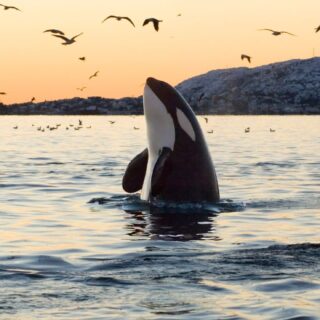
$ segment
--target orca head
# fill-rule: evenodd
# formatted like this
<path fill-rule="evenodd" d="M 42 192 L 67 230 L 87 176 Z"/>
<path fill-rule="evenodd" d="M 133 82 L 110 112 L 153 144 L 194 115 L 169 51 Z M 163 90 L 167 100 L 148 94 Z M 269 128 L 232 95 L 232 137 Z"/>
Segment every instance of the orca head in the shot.
<path fill-rule="evenodd" d="M 148 144 L 149 158 L 145 177 L 141 194 L 141 199 L 145 200 L 149 200 L 152 182 L 151 181 L 155 165 L 163 149 L 174 151 L 177 140 L 180 136 L 178 130 L 183 131 L 191 141 L 195 142 L 200 129 L 199 125 L 191 108 L 181 95 L 171 86 L 168 83 L 149 77 L 146 82 L 143 98 L 144 112 L 146 121 Z"/>
<path fill-rule="evenodd" d="M 199 130 L 199 125 L 194 113 L 188 104 L 178 91 L 166 82 L 149 77 L 146 82 L 143 99 L 144 111 L 147 123 L 147 129 L 153 131 L 157 130 L 157 133 L 165 133 L 166 127 L 170 127 L 170 138 L 166 136 L 161 137 L 165 140 L 165 147 L 168 147 L 173 150 L 176 134 L 172 134 L 171 131 L 174 125 L 175 131 L 180 130 L 187 134 L 192 141 L 195 141 Z M 171 119 L 166 121 L 165 119 Z"/>

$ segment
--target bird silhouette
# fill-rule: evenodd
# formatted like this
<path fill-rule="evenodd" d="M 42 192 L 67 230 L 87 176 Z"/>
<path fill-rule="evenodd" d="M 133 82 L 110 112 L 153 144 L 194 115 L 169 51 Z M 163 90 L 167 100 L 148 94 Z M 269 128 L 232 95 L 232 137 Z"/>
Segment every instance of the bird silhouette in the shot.
<path fill-rule="evenodd" d="M 246 127 L 248 128 L 245 128 L 244 132 L 245 130 L 245 133 L 249 133 L 250 131 L 250 127 Z"/>
<path fill-rule="evenodd" d="M 251 57 L 245 54 L 242 54 L 241 56 L 241 60 L 247 59 L 248 62 L 251 63 L 251 59 L 253 59 Z"/>
<path fill-rule="evenodd" d="M 198 104 L 200 102 L 205 95 L 205 92 L 203 92 L 199 95 L 198 100 Z"/>
<path fill-rule="evenodd" d="M 211 130 L 206 132 L 209 134 L 212 134 L 213 132 L 213 130 Z"/>
<path fill-rule="evenodd" d="M 116 122 L 111 120 L 109 122 L 110 124 L 114 124 Z"/>
<path fill-rule="evenodd" d="M 31 101 L 29 102 L 33 103 L 36 99 L 35 97 L 32 97 Z"/>
<path fill-rule="evenodd" d="M 135 26 L 135 25 L 132 20 L 128 17 L 124 16 L 119 16 L 111 15 L 107 17 L 102 21 L 103 24 L 106 20 L 111 19 L 116 19 L 117 21 L 126 20 L 133 25 L 134 28 Z"/>
<path fill-rule="evenodd" d="M 204 119 L 207 124 L 208 122 L 208 118 L 207 117 L 203 117 L 203 119 Z"/>
<path fill-rule="evenodd" d="M 147 25 L 148 23 L 152 22 L 155 30 L 158 31 L 159 29 L 159 23 L 164 21 L 160 20 L 159 20 L 155 18 L 147 18 L 149 19 L 145 19 L 143 23 L 143 26 Z"/>
<path fill-rule="evenodd" d="M 98 76 L 99 71 L 97 71 L 89 77 L 89 80 L 93 78 Z"/>
<path fill-rule="evenodd" d="M 85 61 L 86 59 L 86 57 L 82 56 L 84 57 L 79 57 L 78 59 L 82 61 Z"/>
<path fill-rule="evenodd" d="M 84 33 L 81 33 L 71 38 L 68 38 L 62 35 L 52 34 L 52 36 L 59 38 L 60 38 L 66 42 L 60 43 L 63 45 L 70 45 L 76 42 L 75 39 Z"/>
<path fill-rule="evenodd" d="M 53 34 L 57 34 L 64 35 L 64 32 L 57 29 L 48 29 L 42 32 L 45 33 L 49 32 Z"/>
<path fill-rule="evenodd" d="M 275 132 L 277 130 L 270 128 L 270 132 Z"/>
<path fill-rule="evenodd" d="M 286 34 L 294 36 L 296 36 L 296 35 L 286 31 L 278 31 L 270 29 L 259 29 L 259 31 L 269 31 L 273 34 L 271 35 L 278 36 L 282 34 Z"/>
<path fill-rule="evenodd" d="M 0 92 L 0 95 L 6 95 L 8 93 L 4 92 Z"/>
<path fill-rule="evenodd" d="M 141 128 L 134 126 L 134 128 L 133 126 L 134 130 L 139 130 Z"/>
<path fill-rule="evenodd" d="M 18 8 L 13 6 L 9 6 L 1 4 L 0 3 L 0 7 L 1 5 L 4 9 L 5 10 L 14 9 L 12 10 L 22 11 Z"/>
<path fill-rule="evenodd" d="M 87 87 L 84 86 L 82 87 L 77 88 L 77 90 L 82 91 L 86 89 Z"/>
<path fill-rule="evenodd" d="M 316 33 L 320 31 L 320 24 L 319 26 L 315 28 L 315 31 Z"/>

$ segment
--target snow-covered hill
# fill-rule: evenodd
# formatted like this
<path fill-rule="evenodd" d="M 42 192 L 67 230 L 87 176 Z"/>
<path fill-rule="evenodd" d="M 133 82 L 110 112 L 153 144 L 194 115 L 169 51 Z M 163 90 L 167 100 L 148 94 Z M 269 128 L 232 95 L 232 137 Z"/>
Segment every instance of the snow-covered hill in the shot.
<path fill-rule="evenodd" d="M 237 68 L 211 71 L 205 74 L 197 76 L 182 82 L 177 87 L 197 113 L 222 114 L 320 114 L 320 58 L 313 58 L 305 60 L 292 60 L 268 65 L 251 69 L 247 68 Z"/>

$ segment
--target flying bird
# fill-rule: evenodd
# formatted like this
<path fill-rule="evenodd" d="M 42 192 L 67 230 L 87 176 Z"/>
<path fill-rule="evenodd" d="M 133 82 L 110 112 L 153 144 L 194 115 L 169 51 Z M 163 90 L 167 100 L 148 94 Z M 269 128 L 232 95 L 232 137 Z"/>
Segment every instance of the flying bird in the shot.
<path fill-rule="evenodd" d="M 251 63 L 251 57 L 247 55 L 243 54 L 241 56 L 241 60 L 247 59 L 248 62 Z"/>
<path fill-rule="evenodd" d="M 0 95 L 6 95 L 8 93 L 4 92 L 0 92 Z"/>
<path fill-rule="evenodd" d="M 50 32 L 50 33 L 64 35 L 64 32 L 61 31 L 57 29 L 48 29 L 44 31 L 43 32 L 43 33 Z"/>
<path fill-rule="evenodd" d="M 160 20 L 159 20 L 155 18 L 147 18 L 149 19 L 145 19 L 143 23 L 143 26 L 147 25 L 148 23 L 152 22 L 155 30 L 158 31 L 159 29 L 159 23 L 164 21 Z"/>
<path fill-rule="evenodd" d="M 316 29 L 315 27 L 315 31 L 316 33 L 320 31 L 320 24 Z"/>
<path fill-rule="evenodd" d="M 77 88 L 77 90 L 82 91 L 86 89 L 87 87 L 84 86 L 82 87 Z"/>
<path fill-rule="evenodd" d="M 0 3 L 0 7 L 1 5 L 4 9 L 5 10 L 13 9 L 18 11 L 22 11 L 18 8 L 13 6 L 9 6 L 1 4 Z"/>
<path fill-rule="evenodd" d="M 270 29 L 259 29 L 259 31 L 269 31 L 273 34 L 271 35 L 278 36 L 282 34 L 286 34 L 294 36 L 296 36 L 296 35 L 289 32 L 283 31 L 278 31 Z"/>
<path fill-rule="evenodd" d="M 207 124 L 208 122 L 208 118 L 207 117 L 203 117 L 203 119 L 204 119 Z"/>
<path fill-rule="evenodd" d="M 52 34 L 52 36 L 60 38 L 66 42 L 60 43 L 63 45 L 70 45 L 76 42 L 75 39 L 84 33 L 81 33 L 71 38 L 68 38 L 62 35 Z"/>
<path fill-rule="evenodd" d="M 82 56 L 84 57 L 79 57 L 78 59 L 82 61 L 85 61 L 86 59 L 86 57 Z"/>
<path fill-rule="evenodd" d="M 198 104 L 200 102 L 205 95 L 205 92 L 203 92 L 199 95 L 198 100 Z"/>
<path fill-rule="evenodd" d="M 107 20 L 112 18 L 118 20 L 116 21 L 126 20 L 133 25 L 134 28 L 135 26 L 135 25 L 132 20 L 128 17 L 124 16 L 119 16 L 111 15 L 107 17 L 101 22 L 103 23 Z"/>
<path fill-rule="evenodd" d="M 97 71 L 89 77 L 89 80 L 93 78 L 98 76 L 99 71 Z"/>

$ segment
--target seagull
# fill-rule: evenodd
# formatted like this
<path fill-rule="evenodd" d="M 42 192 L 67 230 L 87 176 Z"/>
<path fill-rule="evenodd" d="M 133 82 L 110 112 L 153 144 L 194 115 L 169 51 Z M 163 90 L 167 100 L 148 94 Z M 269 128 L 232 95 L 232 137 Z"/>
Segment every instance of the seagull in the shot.
<path fill-rule="evenodd" d="M 102 23 L 111 18 L 113 18 L 117 20 L 117 21 L 121 21 L 122 19 L 126 20 L 132 24 L 134 28 L 135 26 L 135 25 L 131 19 L 129 17 L 121 16 L 109 15 L 111 16 L 109 16 L 102 21 Z"/>
<path fill-rule="evenodd" d="M 77 90 L 82 91 L 86 89 L 88 87 L 82 86 L 84 87 L 77 88 Z"/>
<path fill-rule="evenodd" d="M 320 31 L 320 24 L 316 29 L 315 27 L 315 31 L 316 33 Z"/>
<path fill-rule="evenodd" d="M 134 126 L 134 130 L 139 130 L 141 128 Z"/>
<path fill-rule="evenodd" d="M 62 35 L 52 34 L 52 36 L 60 38 L 64 40 L 65 42 L 62 43 L 62 45 L 69 45 L 76 42 L 75 39 L 79 36 L 83 34 L 84 33 L 81 33 L 71 38 L 68 38 Z"/>
<path fill-rule="evenodd" d="M 18 11 L 22 11 L 18 8 L 13 6 L 9 6 L 1 4 L 0 5 L 1 6 L 5 9 L 3 10 L 13 9 Z"/>
<path fill-rule="evenodd" d="M 202 92 L 198 98 L 198 104 L 200 102 L 205 95 L 205 92 Z"/>
<path fill-rule="evenodd" d="M 48 29 L 44 31 L 43 32 L 43 33 L 50 32 L 50 33 L 64 35 L 64 32 L 61 31 L 57 29 Z"/>
<path fill-rule="evenodd" d="M 16 127 L 13 127 L 13 129 L 18 129 L 18 126 L 14 126 Z"/>
<path fill-rule="evenodd" d="M 213 132 L 213 130 L 211 130 L 206 132 L 209 134 L 212 134 Z"/>
<path fill-rule="evenodd" d="M 297 36 L 296 35 L 289 32 L 283 31 L 277 31 L 270 29 L 259 29 L 259 31 L 268 31 L 272 32 L 272 35 L 277 36 L 281 35 L 282 34 L 288 34 L 293 36 Z"/>
<path fill-rule="evenodd" d="M 110 124 L 114 124 L 116 122 L 114 121 L 109 121 Z"/>
<path fill-rule="evenodd" d="M 86 59 L 86 57 L 85 56 L 77 58 L 82 61 L 85 61 Z"/>
<path fill-rule="evenodd" d="M 275 132 L 277 130 L 270 128 L 270 132 Z"/>
<path fill-rule="evenodd" d="M 248 128 L 245 128 L 245 133 L 249 133 L 250 131 L 250 127 L 246 127 Z"/>
<path fill-rule="evenodd" d="M 32 97 L 31 101 L 29 102 L 33 103 L 36 99 L 35 97 Z"/>
<path fill-rule="evenodd" d="M 248 62 L 251 63 L 251 57 L 247 55 L 243 54 L 241 56 L 241 60 L 247 59 Z"/>
<path fill-rule="evenodd" d="M 152 22 L 155 30 L 158 31 L 159 29 L 159 23 L 164 21 L 160 20 L 159 20 L 155 18 L 147 18 L 149 19 L 145 19 L 143 23 L 143 26 L 147 25 L 150 22 Z"/>
<path fill-rule="evenodd" d="M 203 119 L 204 119 L 207 124 L 208 122 L 208 118 L 207 117 L 203 117 Z"/>
<path fill-rule="evenodd" d="M 97 71 L 89 77 L 89 80 L 93 78 L 98 76 L 99 71 Z"/>
<path fill-rule="evenodd" d="M 0 95 L 6 95 L 8 93 L 4 92 L 0 92 Z"/>

